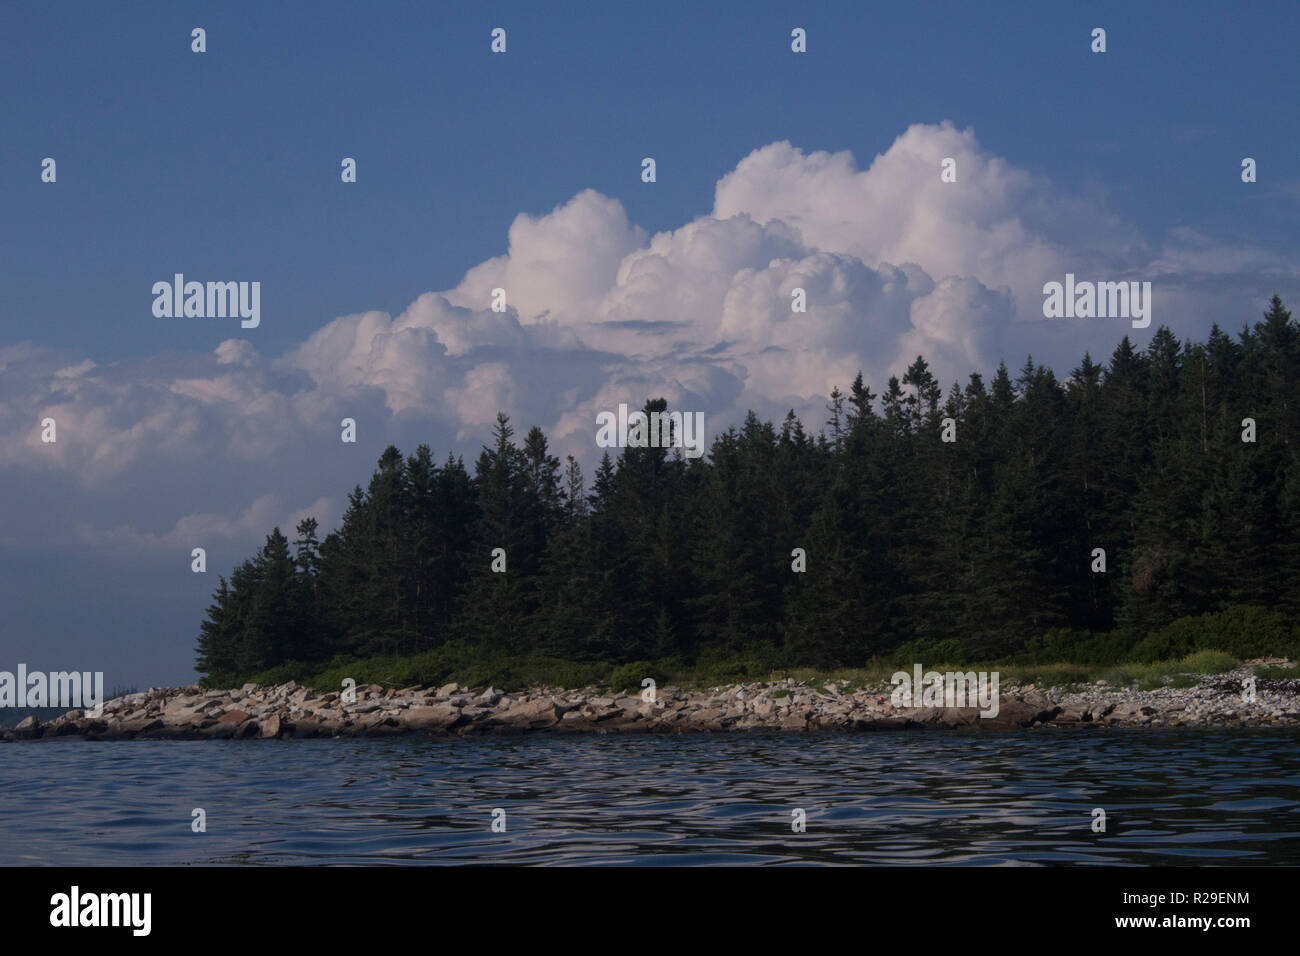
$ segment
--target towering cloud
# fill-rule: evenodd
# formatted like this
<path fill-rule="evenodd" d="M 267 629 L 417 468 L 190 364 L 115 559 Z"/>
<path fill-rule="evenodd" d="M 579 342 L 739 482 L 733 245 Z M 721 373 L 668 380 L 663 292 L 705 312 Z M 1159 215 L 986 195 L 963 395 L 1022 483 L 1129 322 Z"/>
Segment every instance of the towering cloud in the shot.
<path fill-rule="evenodd" d="M 183 545 L 192 534 L 253 538 L 267 522 L 286 521 L 310 507 L 330 512 L 341 487 L 365 477 L 376 451 L 391 440 L 408 450 L 420 441 L 473 456 L 499 410 L 548 430 L 559 452 L 594 460 L 596 413 L 662 394 L 673 408 L 703 413 L 711 431 L 739 421 L 748 407 L 773 417 L 792 407 L 816 428 L 830 387 L 846 385 L 861 368 L 875 390 L 923 353 L 945 385 L 1003 359 L 1018 365 L 1027 353 L 1064 369 L 1087 348 L 1103 358 L 1123 333 L 1143 337 L 1123 320 L 1055 321 L 1042 317 L 1042 285 L 1067 273 L 1154 282 L 1162 315 L 1180 335 L 1203 335 L 1212 319 L 1229 320 L 1247 302 L 1300 288 L 1294 256 L 1220 244 L 1182 228 L 1155 250 L 1114 210 L 1100 209 L 982 149 L 973 132 L 945 124 L 912 126 L 863 169 L 849 153 L 805 152 L 785 141 L 758 148 L 718 181 L 712 212 L 652 237 L 629 221 L 621 202 L 587 189 L 543 215 L 520 214 L 509 229 L 504 254 L 470 268 L 456 287 L 423 294 L 398 316 L 369 312 L 337 318 L 280 357 L 264 356 L 247 340 L 229 339 L 207 355 L 155 355 L 114 363 L 17 344 L 0 345 L 0 475 L 6 487 L 61 506 L 54 521 L 20 516 L 6 529 L 7 540 L 88 542 L 117 548 Z M 58 444 L 42 444 L 37 424 L 46 416 L 58 420 Z M 339 444 L 341 418 L 358 420 L 359 445 Z M 955 160 L 956 182 L 940 180 L 943 160 Z M 505 289 L 506 311 L 491 309 L 495 289 Z M 800 289 L 807 311 L 791 310 Z"/>

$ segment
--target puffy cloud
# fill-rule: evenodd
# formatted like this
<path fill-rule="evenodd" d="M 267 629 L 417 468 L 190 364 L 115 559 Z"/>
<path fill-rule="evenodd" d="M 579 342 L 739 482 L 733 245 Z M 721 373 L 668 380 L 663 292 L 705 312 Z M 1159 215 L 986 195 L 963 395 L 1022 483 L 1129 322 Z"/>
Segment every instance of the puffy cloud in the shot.
<path fill-rule="evenodd" d="M 546 215 L 537 218 L 521 213 L 509 228 L 507 254 L 470 269 L 458 287 L 447 294 L 448 302 L 471 311 L 490 308 L 492 288 L 505 288 L 508 302 L 522 314 L 535 317 L 551 312 L 571 314 L 577 309 L 597 303 L 613 286 L 623 258 L 644 244 L 645 231 L 629 224 L 621 202 L 588 189 Z"/>
<path fill-rule="evenodd" d="M 1129 329 L 1125 321 L 1061 322 L 1042 318 L 1042 284 L 1071 271 L 1083 278 L 1153 280 L 1156 324 L 1177 321 L 1179 335 L 1202 335 L 1211 318 L 1254 315 L 1244 304 L 1300 286 L 1300 272 L 1286 252 L 1225 244 L 1186 229 L 1173 230 L 1156 251 L 1122 218 L 986 152 L 971 131 L 944 124 L 912 126 L 861 170 L 850 153 L 805 152 L 784 141 L 758 148 L 718 181 L 711 213 L 652 236 L 630 223 L 620 202 L 587 189 L 542 215 L 520 214 L 510 226 L 504 254 L 470 268 L 455 288 L 424 293 L 397 316 L 375 311 L 338 317 L 282 356 L 264 356 L 247 340 L 229 339 L 207 355 L 157 355 L 112 364 L 22 344 L 0 346 L 0 465 L 7 483 L 39 495 L 77 495 L 78 509 L 59 524 L 64 539 L 126 549 L 180 545 L 194 537 L 255 539 L 288 513 L 288 502 L 317 499 L 315 508 L 363 476 L 388 441 L 409 451 L 420 441 L 473 458 L 501 409 L 521 431 L 535 422 L 546 429 L 556 452 L 595 461 L 595 414 L 662 395 L 676 408 L 704 412 L 710 437 L 752 409 L 775 418 L 794 407 L 812 430 L 821 425 L 826 394 L 862 370 L 875 391 L 922 353 L 945 385 L 1006 358 L 1014 366 L 1027 353 L 1062 368 L 1088 348 L 1103 358 Z M 361 442 L 344 446 L 337 434 L 342 417 L 356 418 Z M 58 421 L 58 444 L 41 443 L 38 422 L 47 415 Z M 51 535 L 34 516 L 8 535 Z M 940 163 L 955 158 L 958 182 L 941 183 Z M 507 311 L 491 311 L 492 289 L 506 289 Z M 790 310 L 795 288 L 806 291 L 807 311 Z"/>
<path fill-rule="evenodd" d="M 189 514 L 179 518 L 171 529 L 163 533 L 151 533 L 126 524 L 100 530 L 89 523 L 81 522 L 76 528 L 79 543 L 93 547 L 114 550 L 155 550 L 174 549 L 187 552 L 194 547 L 211 548 L 215 542 L 259 540 L 277 526 L 292 542 L 296 525 L 306 517 L 315 517 L 324 527 L 340 516 L 335 499 L 321 497 L 308 506 L 290 511 L 276 495 L 264 493 L 236 514 L 208 513 Z"/>
<path fill-rule="evenodd" d="M 1136 230 L 1110 213 L 1099 212 L 1086 202 L 1062 196 L 1051 184 L 982 151 L 971 129 L 959 131 L 947 122 L 937 125 L 913 125 L 865 170 L 856 169 L 851 153 L 802 152 L 787 142 L 770 144 L 749 154 L 716 187 L 714 217 L 727 218 L 744 214 L 764 224 L 778 221 L 796 229 L 811 248 L 854 256 L 869 265 L 915 263 L 936 281 L 952 276 L 973 278 L 992 289 L 1010 287 L 1024 318 L 1041 317 L 1041 285 L 1069 267 L 1078 272 L 1116 248 L 1139 254 L 1143 247 Z M 956 183 L 942 183 L 939 170 L 945 157 L 956 160 Z"/>
<path fill-rule="evenodd" d="M 1005 292 L 994 292 L 970 277 L 949 277 L 942 280 L 931 293 L 913 301 L 910 308 L 911 328 L 900 337 L 900 355 L 925 355 L 938 379 L 944 383 L 965 379 L 971 372 L 986 365 L 995 345 L 1011 327 L 1011 304 Z"/>

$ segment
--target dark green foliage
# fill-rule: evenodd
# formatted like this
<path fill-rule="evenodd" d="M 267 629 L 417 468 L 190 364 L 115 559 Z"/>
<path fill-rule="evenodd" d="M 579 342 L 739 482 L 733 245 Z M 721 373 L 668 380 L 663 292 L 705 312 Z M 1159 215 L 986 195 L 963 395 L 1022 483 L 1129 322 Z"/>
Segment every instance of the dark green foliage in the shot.
<path fill-rule="evenodd" d="M 657 683 L 667 683 L 668 675 L 658 666 L 646 661 L 640 661 L 617 666 L 611 671 L 607 682 L 609 687 L 614 691 L 640 694 L 643 689 L 642 681 L 648 677 Z"/>
<path fill-rule="evenodd" d="M 1300 630 L 1281 613 L 1260 607 L 1234 606 L 1222 612 L 1182 618 L 1148 635 L 1133 647 L 1129 656 L 1135 662 L 1152 662 L 1178 659 L 1197 651 L 1221 651 L 1240 659 L 1256 658 L 1279 653 L 1295 654 L 1300 642 Z"/>
<path fill-rule="evenodd" d="M 198 668 L 210 683 L 234 683 L 253 674 L 332 674 L 336 666 L 394 671 L 395 683 L 430 682 L 471 673 L 497 684 L 539 675 L 640 682 L 650 661 L 670 660 L 720 680 L 750 678 L 783 667 L 854 668 L 872 660 L 947 662 L 1007 660 L 1034 667 L 1063 661 L 1100 666 L 1173 659 L 1204 649 L 1255 657 L 1295 646 L 1300 596 L 1300 330 L 1276 297 L 1263 319 L 1233 338 L 1214 328 L 1207 343 L 1182 342 L 1162 327 L 1142 351 L 1125 337 L 1104 365 L 1086 355 L 1065 381 L 1029 359 L 1016 374 L 1001 366 L 987 385 L 978 373 L 945 393 L 922 356 L 875 396 L 859 374 L 847 393 L 832 391 L 824 431 L 810 436 L 791 412 L 778 427 L 754 416 L 718 435 L 706 457 L 690 461 L 677 449 L 633 448 L 599 462 L 589 489 L 576 461 L 558 462 L 540 428 L 529 429 L 520 446 L 504 414 L 469 476 L 459 458 L 438 465 L 426 445 L 404 460 L 396 447 L 385 450 L 366 488 L 355 487 L 340 527 L 320 540 L 314 519 L 301 522 L 292 545 L 276 528 L 258 553 L 221 578 L 198 639 Z M 1255 420 L 1256 442 L 1241 441 L 1243 418 Z M 495 548 L 505 549 L 506 574 L 491 570 Z M 793 572 L 794 549 L 803 549 L 807 571 Z M 1097 548 L 1105 550 L 1106 573 L 1092 570 Z M 947 418 L 956 426 L 956 442 L 941 441 Z M 647 415 L 668 407 L 658 398 L 644 404 Z"/>
<path fill-rule="evenodd" d="M 1046 664 L 1065 661 L 1089 665 L 1109 665 L 1122 663 L 1131 659 L 1130 652 L 1137 639 L 1132 633 L 1120 630 L 1093 634 L 1089 632 L 1058 628 L 1028 639 L 1024 653 L 1018 656 L 1016 660 L 1026 664 Z"/>

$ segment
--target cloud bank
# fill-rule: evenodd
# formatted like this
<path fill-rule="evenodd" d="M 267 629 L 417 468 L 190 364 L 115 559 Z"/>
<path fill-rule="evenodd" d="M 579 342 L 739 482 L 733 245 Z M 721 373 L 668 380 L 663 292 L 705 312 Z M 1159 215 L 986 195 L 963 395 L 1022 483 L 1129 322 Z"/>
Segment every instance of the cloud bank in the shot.
<path fill-rule="evenodd" d="M 630 222 L 620 201 L 587 189 L 543 215 L 520 214 L 509 229 L 505 253 L 470 268 L 455 288 L 424 293 L 396 317 L 378 311 L 338 317 L 280 357 L 260 354 L 255 337 L 225 340 L 210 354 L 145 356 L 112 365 L 19 343 L 0 346 L 0 473 L 9 492 L 35 504 L 5 529 L 4 542 L 69 542 L 112 550 L 199 547 L 206 539 L 255 540 L 273 524 L 287 525 L 310 510 L 328 526 L 339 518 L 341 491 L 368 474 L 377 450 L 392 441 L 409 452 L 418 441 L 473 457 L 500 409 L 522 430 L 539 423 L 559 453 L 594 462 L 596 413 L 663 395 L 673 408 L 704 412 L 709 436 L 741 419 L 747 409 L 776 418 L 792 407 L 813 430 L 821 426 L 827 393 L 862 371 L 875 392 L 922 353 L 945 385 L 1029 354 L 1066 372 L 1086 349 L 1103 359 L 1125 333 L 1141 344 L 1163 323 L 1181 337 L 1203 337 L 1213 319 L 1230 326 L 1271 295 L 1300 288 L 1296 260 L 1276 251 L 1227 246 L 1182 227 L 1153 247 L 1115 210 L 1100 209 L 982 149 L 973 132 L 945 124 L 912 126 L 862 169 L 849 152 L 806 152 L 784 141 L 757 148 L 718 181 L 711 213 L 654 236 Z M 1049 320 L 1042 317 L 1042 285 L 1070 273 L 1089 278 L 1154 282 L 1154 323 L 1140 332 L 1123 320 Z M 346 416 L 358 421 L 359 446 L 339 442 L 339 421 Z M 39 422 L 57 421 L 58 442 L 42 443 Z M 955 159 L 957 182 L 940 181 L 943 159 Z M 791 311 L 793 290 L 805 289 L 807 312 Z M 506 312 L 490 309 L 496 288 L 506 290 Z"/>

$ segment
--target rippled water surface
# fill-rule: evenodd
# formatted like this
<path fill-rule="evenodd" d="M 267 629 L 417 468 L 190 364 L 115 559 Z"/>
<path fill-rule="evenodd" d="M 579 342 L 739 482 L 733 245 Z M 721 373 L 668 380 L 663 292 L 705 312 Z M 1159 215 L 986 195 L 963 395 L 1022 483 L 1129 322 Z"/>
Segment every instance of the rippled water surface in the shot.
<path fill-rule="evenodd" d="M 586 736 L 454 739 L 88 742 L 65 740 L 0 746 L 0 864 L 564 863 L 683 864 L 814 862 L 888 864 L 1300 864 L 1300 736 L 1292 732 L 1099 731 L 1088 733 L 785 735 Z M 1100 806 L 1109 814 L 1107 834 L 1093 834 L 1091 811 Z M 191 833 L 191 811 L 206 810 L 207 833 Z M 506 833 L 491 832 L 493 808 L 506 810 Z M 792 809 L 806 811 L 807 832 L 791 832 Z"/>

